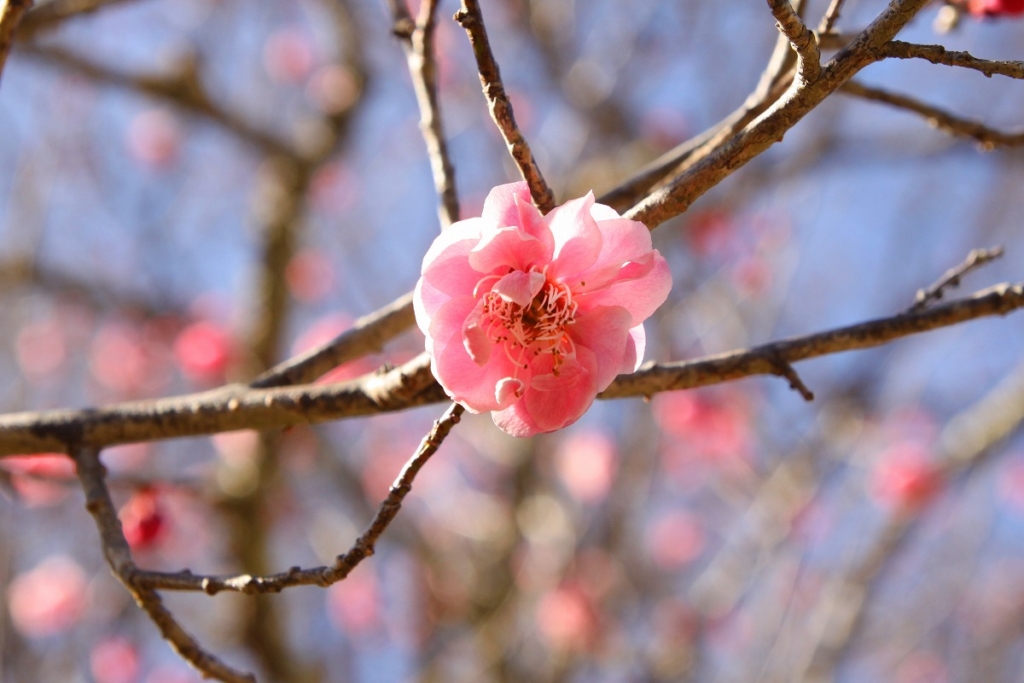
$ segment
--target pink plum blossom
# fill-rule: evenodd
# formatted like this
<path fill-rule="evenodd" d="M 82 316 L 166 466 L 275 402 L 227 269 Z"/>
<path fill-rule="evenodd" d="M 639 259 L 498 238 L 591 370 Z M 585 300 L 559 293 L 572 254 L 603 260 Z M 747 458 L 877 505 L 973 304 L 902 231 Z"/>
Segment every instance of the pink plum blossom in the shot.
<path fill-rule="evenodd" d="M 642 360 L 645 338 L 642 322 L 665 301 L 672 283 L 666 260 L 652 246 L 649 232 L 643 224 L 620 217 L 612 208 L 596 203 L 592 194 L 568 202 L 544 216 L 532 205 L 525 182 L 495 187 L 485 200 L 482 216 L 459 221 L 443 231 L 427 252 L 414 296 L 416 319 L 425 336 L 433 374 L 451 397 L 474 413 L 491 412 L 495 424 L 510 435 L 523 437 L 559 429 L 575 422 L 618 374 L 635 371 Z"/>

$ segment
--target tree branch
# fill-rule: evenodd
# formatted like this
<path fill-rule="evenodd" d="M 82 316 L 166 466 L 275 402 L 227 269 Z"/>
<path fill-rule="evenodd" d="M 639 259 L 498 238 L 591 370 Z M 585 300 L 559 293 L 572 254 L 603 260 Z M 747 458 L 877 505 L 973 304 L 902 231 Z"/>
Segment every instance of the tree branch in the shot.
<path fill-rule="evenodd" d="M 886 58 L 909 59 L 924 59 L 934 64 L 965 68 L 978 71 L 988 77 L 1000 75 L 1015 79 L 1024 79 L 1024 61 L 995 61 L 977 58 L 964 51 L 951 51 L 940 45 L 924 45 L 908 43 L 900 41 L 891 41 L 882 46 L 879 55 Z"/>
<path fill-rule="evenodd" d="M 505 140 L 508 149 L 522 176 L 529 186 L 533 202 L 544 214 L 555 207 L 554 195 L 544 179 L 527 142 L 515 121 L 512 106 L 501 80 L 499 69 L 490 46 L 478 0 L 462 0 L 462 7 L 453 17 L 466 30 L 476 58 L 480 79 L 491 116 Z"/>
<path fill-rule="evenodd" d="M 389 0 L 393 17 L 393 33 L 401 39 L 420 112 L 420 129 L 426 144 L 439 203 L 438 210 L 440 223 L 443 228 L 459 220 L 459 204 L 454 181 L 454 169 L 451 163 L 443 128 L 437 90 L 437 67 L 434 55 L 434 38 L 438 0 L 424 0 L 420 5 L 419 19 L 414 23 L 403 0 Z"/>
<path fill-rule="evenodd" d="M 187 570 L 177 573 L 135 571 L 132 583 L 149 588 L 186 591 L 201 591 L 212 595 L 224 591 L 239 592 L 247 594 L 277 593 L 289 587 L 303 585 L 329 586 L 342 580 L 364 559 L 374 553 L 376 543 L 400 510 L 403 500 L 411 490 L 413 481 L 422 467 L 438 449 L 464 412 L 462 405 L 453 403 L 425 436 L 416 451 L 405 464 L 368 527 L 356 540 L 348 551 L 337 557 L 334 565 L 304 569 L 293 567 L 282 573 L 259 577 L 247 575 L 227 576 L 204 576 L 196 575 Z"/>
<path fill-rule="evenodd" d="M 357 320 L 352 328 L 330 341 L 282 363 L 255 378 L 249 385 L 255 388 L 270 388 L 312 382 L 332 369 L 350 361 L 380 350 L 384 344 L 408 330 L 415 323 L 412 301 L 412 293 L 408 293 L 382 308 Z"/>
<path fill-rule="evenodd" d="M 821 73 L 820 52 L 815 35 L 804 23 L 788 0 L 767 0 L 770 9 L 777 22 L 776 27 L 789 41 L 798 56 L 798 86 L 816 81 Z"/>
<path fill-rule="evenodd" d="M 1001 247 L 995 247 L 988 249 L 975 249 L 970 252 L 964 262 L 946 272 L 934 283 L 927 288 L 918 291 L 913 305 L 909 308 L 909 312 L 914 312 L 922 310 L 930 304 L 943 298 L 945 290 L 959 286 L 961 278 L 971 271 L 1003 256 L 1005 250 Z"/>
<path fill-rule="evenodd" d="M 8 55 L 15 39 L 15 33 L 24 15 L 33 5 L 33 0 L 6 0 L 0 12 L 0 75 L 4 69 Z"/>
<path fill-rule="evenodd" d="M 748 126 L 731 137 L 683 173 L 625 213 L 625 217 L 642 222 L 652 229 L 666 220 L 686 211 L 693 202 L 736 170 L 781 140 L 786 132 L 860 70 L 879 59 L 877 51 L 892 38 L 927 4 L 929 0 L 894 0 L 853 42 L 838 53 L 822 70 L 820 77 L 815 81 L 790 90 Z"/>
<path fill-rule="evenodd" d="M 968 138 L 976 141 L 984 150 L 991 150 L 997 147 L 1015 147 L 1024 145 L 1024 132 L 1009 133 L 990 128 L 982 124 L 955 116 L 943 110 L 908 96 L 865 85 L 852 81 L 847 83 L 840 89 L 842 93 L 867 100 L 886 104 L 915 113 L 926 118 L 929 125 L 951 135 Z"/>
<path fill-rule="evenodd" d="M 99 532 L 104 556 L 115 576 L 156 625 L 162 636 L 179 655 L 206 678 L 211 677 L 226 683 L 255 683 L 255 676 L 237 671 L 203 649 L 194 638 L 181 627 L 166 608 L 155 590 L 138 584 L 135 579 L 136 568 L 105 481 L 106 472 L 99 458 L 99 451 L 89 446 L 72 450 L 71 455 L 75 460 L 78 477 L 86 497 L 86 508 L 93 517 Z"/>
<path fill-rule="evenodd" d="M 201 435 L 240 429 L 278 429 L 301 424 L 313 424 L 341 418 L 395 411 L 445 400 L 444 392 L 430 374 L 428 355 L 423 354 L 408 363 L 382 375 L 372 375 L 350 383 L 253 390 L 243 385 L 233 385 L 205 393 L 117 404 L 104 408 L 17 413 L 0 416 L 0 455 L 55 452 L 74 442 L 95 446 Z M 824 332 L 693 360 L 661 364 L 647 364 L 634 374 L 620 376 L 599 397 L 604 399 L 654 395 L 660 392 L 715 384 L 755 375 L 779 375 L 779 361 L 789 363 L 844 351 L 876 347 L 898 338 L 988 316 L 1006 314 L 1024 306 L 1024 284 L 1001 284 L 960 300 L 944 303 L 916 313 L 907 313 Z"/>

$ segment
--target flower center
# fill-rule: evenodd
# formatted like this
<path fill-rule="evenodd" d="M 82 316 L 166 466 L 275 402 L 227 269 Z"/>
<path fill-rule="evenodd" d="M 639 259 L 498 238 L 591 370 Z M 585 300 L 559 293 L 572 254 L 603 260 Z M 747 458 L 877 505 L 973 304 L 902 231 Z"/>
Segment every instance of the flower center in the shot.
<path fill-rule="evenodd" d="M 565 328 L 574 323 L 578 304 L 572 300 L 572 294 L 569 288 L 562 284 L 547 281 L 526 307 L 511 301 L 492 290 L 484 295 L 483 326 L 491 340 L 503 346 L 506 354 L 519 368 L 529 368 L 529 361 L 544 353 L 550 353 L 554 358 L 554 374 L 558 375 L 558 369 L 564 358 L 575 353 L 575 347 Z"/>

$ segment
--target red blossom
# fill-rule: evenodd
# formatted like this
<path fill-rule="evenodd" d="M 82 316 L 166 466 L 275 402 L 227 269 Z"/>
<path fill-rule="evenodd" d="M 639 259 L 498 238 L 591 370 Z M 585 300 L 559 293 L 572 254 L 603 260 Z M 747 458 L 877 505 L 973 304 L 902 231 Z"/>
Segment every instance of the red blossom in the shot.
<path fill-rule="evenodd" d="M 1007 16 L 1011 16 L 1024 14 L 1024 0 L 967 0 L 967 6 L 968 12 L 975 16 L 988 17 Z"/>
<path fill-rule="evenodd" d="M 144 551 L 152 548 L 164 537 L 166 530 L 166 520 L 159 498 L 158 492 L 155 488 L 147 487 L 139 490 L 129 499 L 121 509 L 119 513 L 125 537 L 131 548 L 137 551 Z"/>

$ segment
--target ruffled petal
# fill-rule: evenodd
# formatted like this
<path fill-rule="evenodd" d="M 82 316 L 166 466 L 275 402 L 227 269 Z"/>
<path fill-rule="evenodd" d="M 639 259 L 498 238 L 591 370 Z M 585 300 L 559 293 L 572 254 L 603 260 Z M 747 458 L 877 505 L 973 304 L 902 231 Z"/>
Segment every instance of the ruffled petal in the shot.
<path fill-rule="evenodd" d="M 594 291 L 588 291 L 577 294 L 576 299 L 582 310 L 604 306 L 619 306 L 628 310 L 631 316 L 631 327 L 640 324 L 654 312 L 666 300 L 671 287 L 671 274 L 665 259 L 655 250 L 651 261 L 648 265 L 637 264 L 633 274 L 644 272 L 640 276 L 613 281 L 604 288 Z M 627 264 L 624 268 L 633 268 L 632 264 Z"/>
<path fill-rule="evenodd" d="M 521 438 L 529 437 L 543 432 L 526 410 L 522 399 L 499 411 L 492 412 L 492 419 L 495 425 L 511 436 Z"/>
<path fill-rule="evenodd" d="M 525 385 L 521 380 L 509 377 L 499 381 L 496 387 L 495 396 L 500 408 L 506 408 L 521 398 L 526 389 Z"/>
<path fill-rule="evenodd" d="M 624 374 L 634 372 L 639 369 L 643 362 L 646 346 L 646 335 L 643 323 L 630 329 L 629 333 L 631 345 L 627 345 L 627 351 L 620 374 Z"/>
<path fill-rule="evenodd" d="M 494 344 L 490 339 L 482 324 L 483 318 L 483 303 L 481 299 L 466 317 L 463 326 L 463 343 L 469 356 L 476 364 L 481 366 L 487 363 L 490 357 Z"/>
<path fill-rule="evenodd" d="M 602 234 L 602 246 L 600 254 L 591 268 L 579 275 L 579 282 L 570 283 L 577 292 L 587 292 L 603 288 L 614 280 L 638 277 L 646 274 L 640 270 L 651 266 L 652 246 L 650 232 L 642 223 L 622 218 L 598 221 L 597 225 Z"/>
<path fill-rule="evenodd" d="M 535 271 L 530 272 L 516 271 L 503 277 L 494 284 L 492 290 L 505 300 L 527 308 L 541 289 L 547 279 L 542 273 Z"/>
<path fill-rule="evenodd" d="M 589 193 L 584 197 L 570 201 L 552 211 L 546 218 L 554 239 L 554 251 L 549 273 L 552 278 L 559 280 L 566 280 L 592 267 L 601 252 L 603 239 L 597 224 L 590 212 L 594 202 L 593 194 Z"/>
<path fill-rule="evenodd" d="M 583 415 L 593 402 L 598 392 L 596 383 L 597 363 L 594 354 L 586 348 L 577 348 L 577 359 L 582 369 L 571 386 L 549 391 L 528 388 L 520 403 L 540 431 L 547 432 L 563 428 L 573 423 Z"/>
<path fill-rule="evenodd" d="M 503 409 L 498 399 L 498 386 L 501 381 L 514 375 L 516 370 L 511 361 L 501 348 L 493 348 L 483 365 L 478 365 L 466 349 L 463 336 L 463 325 L 475 302 L 471 300 L 468 309 L 464 300 L 454 299 L 439 309 L 431 326 L 431 333 L 435 335 L 442 331 L 451 332 L 445 337 L 435 336 L 431 356 L 431 370 L 446 393 L 462 404 L 472 413 L 481 413 Z"/>
<path fill-rule="evenodd" d="M 421 272 L 426 272 L 432 263 L 450 248 L 460 242 L 467 241 L 474 243 L 480 239 L 484 228 L 487 224 L 482 218 L 474 217 L 454 223 L 443 230 L 434 240 L 423 259 Z"/>
<path fill-rule="evenodd" d="M 509 268 L 516 270 L 528 271 L 533 265 L 546 262 L 546 247 L 533 236 L 517 227 L 503 227 L 498 229 L 487 229 L 476 245 L 468 254 L 468 262 L 471 267 L 481 273 L 490 273 L 498 268 Z"/>
<path fill-rule="evenodd" d="M 631 315 L 625 308 L 615 306 L 593 309 L 577 317 L 575 324 L 570 327 L 570 335 L 576 346 L 577 356 L 584 347 L 593 354 L 596 392 L 605 389 L 617 375 L 623 372 L 625 363 L 635 364 L 635 359 L 628 350 L 635 347 L 630 335 Z"/>

